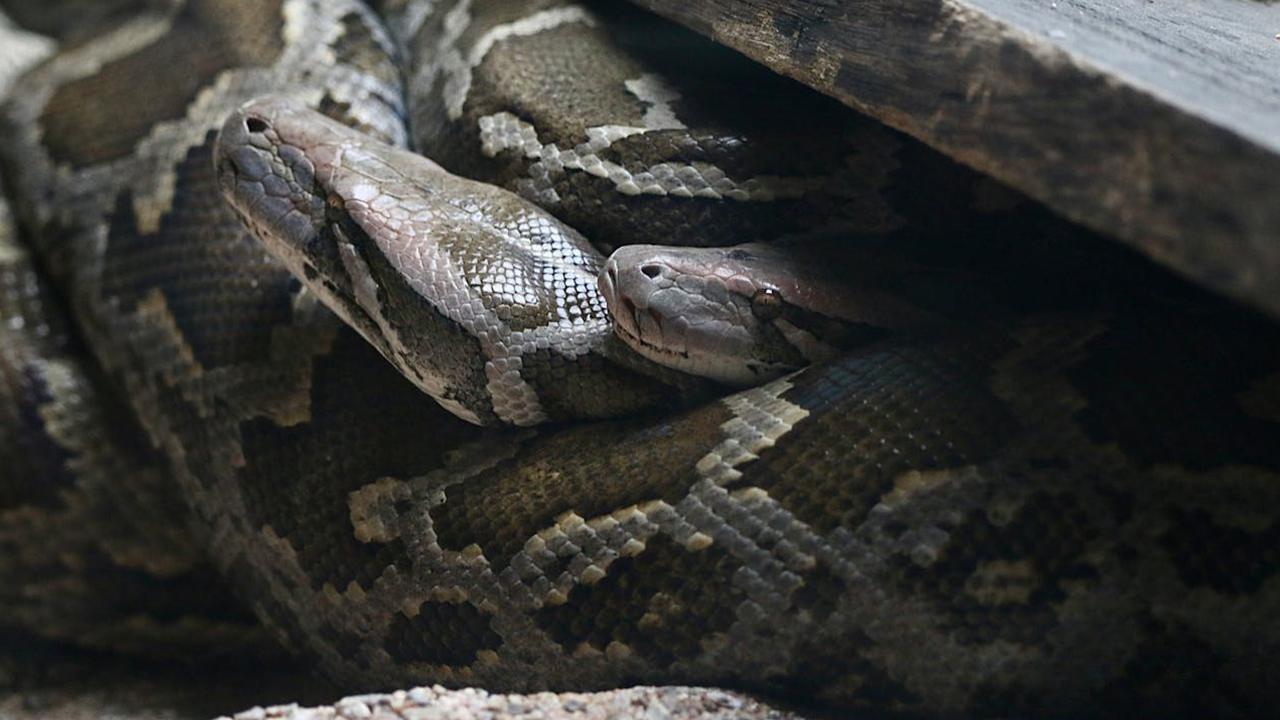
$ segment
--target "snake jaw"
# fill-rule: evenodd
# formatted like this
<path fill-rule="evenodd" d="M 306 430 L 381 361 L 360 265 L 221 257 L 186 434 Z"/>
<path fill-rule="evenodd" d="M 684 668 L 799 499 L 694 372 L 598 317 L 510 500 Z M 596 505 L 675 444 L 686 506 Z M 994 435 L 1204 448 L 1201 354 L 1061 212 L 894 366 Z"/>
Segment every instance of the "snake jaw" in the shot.
<path fill-rule="evenodd" d="M 681 259 L 669 248 L 636 245 L 619 248 L 606 262 L 598 282 L 614 320 L 616 334 L 641 355 L 653 361 L 689 373 L 732 385 L 753 385 L 795 368 L 774 364 L 758 350 L 758 325 L 751 319 L 749 306 L 740 302 L 739 293 L 731 292 L 723 280 L 695 266 L 718 251 L 703 249 L 688 251 Z"/>

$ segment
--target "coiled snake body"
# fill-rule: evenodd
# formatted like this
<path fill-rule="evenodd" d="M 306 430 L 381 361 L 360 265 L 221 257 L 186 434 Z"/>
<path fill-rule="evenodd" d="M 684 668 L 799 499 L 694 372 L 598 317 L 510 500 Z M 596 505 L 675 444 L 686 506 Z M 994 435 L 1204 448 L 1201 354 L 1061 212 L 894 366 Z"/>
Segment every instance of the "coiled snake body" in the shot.
<path fill-rule="evenodd" d="M 686 410 L 541 429 L 486 430 L 458 419 L 412 387 L 247 235 L 217 190 L 214 133 L 243 101 L 281 92 L 394 144 L 406 141 L 392 39 L 362 4 L 297 0 L 243 4 L 196 0 L 123 23 L 66 50 L 25 78 L 5 105 L 4 175 L 26 227 L 96 361 L 123 395 L 148 441 L 138 455 L 158 454 L 182 501 L 137 515 L 139 527 L 184 512 L 220 574 L 263 621 L 342 683 L 368 688 L 437 681 L 512 690 L 607 687 L 639 682 L 692 682 L 797 692 L 843 706 L 944 715 L 1280 710 L 1272 680 L 1280 641 L 1280 391 L 1280 344 L 1268 322 L 1208 303 L 965 324 L 871 342 L 822 365 Z M 923 152 L 852 118 L 833 123 L 861 152 L 786 174 L 761 169 L 770 155 L 714 155 L 753 136 L 698 134 L 720 122 L 626 52 L 622 62 L 601 59 L 606 23 L 580 4 L 463 1 L 387 8 L 410 47 L 413 133 L 446 138 L 436 160 L 457 171 L 474 153 L 516 190 L 612 245 L 615 217 L 666 217 L 637 231 L 686 240 L 700 224 L 714 237 L 795 231 L 796 218 L 865 219 L 868 234 L 893 231 L 898 158 Z M 0 363 L 27 417 L 57 417 L 56 373 L 27 358 Z M 537 49 L 554 76 L 605 78 L 606 88 L 578 103 L 579 119 L 524 59 Z M 186 557 L 149 568 L 175 587 L 202 587 Z M 68 486 L 95 467 L 63 448 L 50 454 Z M 505 100 L 499 76 L 535 90 L 525 104 Z M 107 552 L 101 563 L 138 570 L 140 552 Z M 618 104 L 633 114 L 607 123 L 588 116 Z M 493 224 L 507 206 L 464 206 Z M 478 415 L 477 404 L 455 391 L 450 409 Z M 533 412 L 554 419 L 570 392 Z M 332 223 L 329 205 L 306 209 Z M 562 371 L 552 362 L 537 388 Z"/>

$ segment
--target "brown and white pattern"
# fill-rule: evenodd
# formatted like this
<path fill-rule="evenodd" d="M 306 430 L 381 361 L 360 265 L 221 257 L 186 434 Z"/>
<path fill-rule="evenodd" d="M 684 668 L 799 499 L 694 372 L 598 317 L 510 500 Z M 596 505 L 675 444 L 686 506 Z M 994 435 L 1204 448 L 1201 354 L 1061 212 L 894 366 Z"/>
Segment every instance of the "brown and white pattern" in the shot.
<path fill-rule="evenodd" d="M 596 281 L 604 259 L 584 237 L 543 210 L 493 186 L 450 175 L 428 159 L 378 141 L 285 98 L 267 97 L 252 101 L 230 115 L 219 134 L 214 152 L 222 193 L 257 238 L 317 295 L 414 384 L 459 418 L 478 425 L 532 425 L 555 421 L 620 416 L 675 404 L 699 391 L 695 381 L 646 362 L 613 338 L 613 325 Z"/>
<path fill-rule="evenodd" d="M 1276 328 L 1231 308 L 1166 306 L 1107 318 L 1077 316 L 886 341 L 752 390 L 674 414 L 537 430 L 487 431 L 459 420 L 419 393 L 243 233 L 236 215 L 217 198 L 210 134 L 245 99 L 281 90 L 386 139 L 400 140 L 398 82 L 387 34 L 361 3 L 195 1 L 113 26 L 27 75 L 5 107 L 0 156 L 20 214 L 89 348 L 160 457 L 218 571 L 267 625 L 343 685 L 364 690 L 433 682 L 482 685 L 496 691 L 589 690 L 639 683 L 695 683 L 788 692 L 849 708 L 937 715 L 1275 713 L 1274 660 L 1280 650 L 1280 401 Z M 638 79 L 654 74 L 679 83 L 669 67 L 626 69 L 613 91 L 638 111 L 612 120 L 586 119 L 560 137 L 518 104 L 469 110 L 501 56 L 509 63 L 536 44 L 575 53 L 564 31 L 589 24 L 524 21 L 560 6 L 475 1 L 443 18 L 422 14 L 419 32 L 447 38 L 471 73 L 459 131 L 479 137 L 479 118 L 506 111 L 535 127 L 539 162 L 586 141 L 585 128 L 671 123 L 660 106 L 691 128 L 694 116 Z M 636 168 L 672 161 L 638 148 Z M 655 134 L 646 131 L 610 140 L 609 151 Z M 763 174 L 716 165 L 737 183 Z M 642 193 L 622 202 L 697 200 Z M 805 157 L 837 166 L 831 149 Z M 484 54 L 462 42 L 492 37 Z M 596 175 L 569 168 L 568 183 Z M 511 186 L 533 176 L 516 166 Z"/>
<path fill-rule="evenodd" d="M 407 45 L 410 122 L 415 148 L 453 172 L 499 185 L 545 207 L 598 244 L 611 247 L 633 243 L 728 245 L 821 228 L 872 234 L 946 227 L 954 210 L 970 208 L 979 178 L 904 137 L 781 78 L 762 73 L 752 63 L 679 27 L 619 3 L 534 0 L 524 2 L 392 0 L 384 4 L 389 26 Z M 929 182 L 930 217 L 913 212 L 908 223 L 897 190 L 932 173 L 947 179 Z M 916 166 L 903 175 L 903 161 Z"/>

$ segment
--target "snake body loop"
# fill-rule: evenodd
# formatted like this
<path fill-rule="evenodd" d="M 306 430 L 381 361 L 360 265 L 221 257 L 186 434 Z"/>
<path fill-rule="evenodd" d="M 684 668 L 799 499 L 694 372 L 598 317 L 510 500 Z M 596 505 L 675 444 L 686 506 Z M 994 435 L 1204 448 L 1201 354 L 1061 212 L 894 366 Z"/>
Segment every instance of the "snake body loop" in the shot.
<path fill-rule="evenodd" d="M 668 237 L 713 245 L 854 222 L 867 242 L 913 255 L 938 228 L 953 228 L 938 257 L 975 255 L 984 237 L 1005 257 L 1041 236 L 973 212 L 973 177 L 895 134 L 758 74 L 736 83 L 781 98 L 766 106 L 702 84 L 750 70 L 713 48 L 703 55 L 631 35 L 610 5 L 502 0 L 385 3 L 392 31 L 359 2 L 191 0 L 110 25 L 25 75 L 1 109 L 0 157 L 15 209 L 111 396 L 125 399 L 142 447 L 182 500 L 175 526 L 189 526 L 225 583 L 264 624 L 343 685 L 362 689 L 435 682 L 512 691 L 607 688 L 636 683 L 700 683 L 796 694 L 846 710 L 949 716 L 1280 714 L 1273 667 L 1280 650 L 1280 341 L 1271 322 L 1191 293 L 1094 312 L 1060 300 L 1079 284 L 1010 275 L 997 287 L 1033 286 L 1009 316 L 951 317 L 966 295 L 907 281 L 916 300 L 901 310 L 924 327 L 878 337 L 782 378 L 683 409 L 572 424 L 483 429 L 445 410 L 387 363 L 438 352 L 378 308 L 399 302 L 472 348 L 421 385 L 442 385 L 450 409 L 494 425 L 586 414 L 571 390 L 551 389 L 568 353 L 535 345 L 540 375 L 511 378 L 539 390 L 539 408 L 491 389 L 515 369 L 507 339 L 364 283 L 408 269 L 406 249 L 364 223 L 399 152 L 341 140 L 342 170 L 367 167 L 371 196 L 308 143 L 265 142 L 282 117 L 238 115 L 243 152 L 213 137 L 248 100 L 281 95 L 396 146 L 412 135 L 444 169 L 495 180 L 608 245 Z M 493 244 L 536 225 L 551 249 L 531 266 L 561 269 L 590 298 L 601 261 L 567 228 L 415 159 L 416 210 Z M 475 310 L 535 336 L 549 321 L 491 300 L 539 287 L 489 288 L 468 269 L 457 287 Z M 47 375 L 1 372 L 27 410 L 4 415 L 58 433 Z M 262 229 L 301 229 L 283 264 L 267 253 L 220 194 L 265 191 L 239 212 Z M 0 544 L 43 497 L 56 507 L 68 494 L 0 494 Z M 600 350 L 605 377 L 668 377 L 628 350 Z M 71 482 L 90 479 L 89 456 L 55 444 L 49 459 Z M 0 587 L 4 607 L 49 575 L 0 564 L 19 578 Z M 31 296 L 27 283 L 8 283 L 0 303 L 7 329 Z M 761 315 L 784 319 L 796 292 L 777 284 Z M 766 141 L 830 123 L 807 147 Z M 305 132 L 346 133 L 296 110 Z M 448 258 L 480 266 L 489 253 L 464 249 Z M 138 561 L 127 552 L 94 556 L 103 565 Z M 319 302 L 336 299 L 354 331 Z M 614 223 L 643 217 L 632 237 Z M 1113 267 L 1110 255 L 1081 264 Z"/>

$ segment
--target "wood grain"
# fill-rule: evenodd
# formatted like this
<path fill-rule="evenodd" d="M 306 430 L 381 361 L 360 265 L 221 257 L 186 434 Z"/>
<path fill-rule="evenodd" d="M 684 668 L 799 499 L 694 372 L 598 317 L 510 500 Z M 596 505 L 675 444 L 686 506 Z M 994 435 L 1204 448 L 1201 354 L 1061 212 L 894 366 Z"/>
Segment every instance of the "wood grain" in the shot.
<path fill-rule="evenodd" d="M 636 0 L 640 4 L 734 48 L 781 73 L 808 84 L 1028 193 L 1066 216 L 1126 241 L 1200 283 L 1280 314 L 1280 4 L 1243 0 L 862 0 Z"/>

